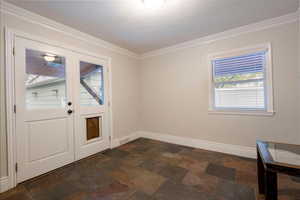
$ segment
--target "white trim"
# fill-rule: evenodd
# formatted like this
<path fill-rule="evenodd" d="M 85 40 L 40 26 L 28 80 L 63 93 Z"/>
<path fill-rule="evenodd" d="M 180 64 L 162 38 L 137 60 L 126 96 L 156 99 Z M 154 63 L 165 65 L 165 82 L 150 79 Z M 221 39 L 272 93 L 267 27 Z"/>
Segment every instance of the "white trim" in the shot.
<path fill-rule="evenodd" d="M 274 18 L 265 20 L 260 22 L 247 25 L 232 29 L 222 32 L 210 35 L 193 40 L 174 45 L 169 47 L 163 48 L 145 53 L 141 55 L 141 59 L 144 59 L 152 57 L 159 56 L 177 51 L 183 49 L 195 47 L 212 43 L 217 41 L 226 39 L 238 36 L 244 34 L 263 30 L 277 26 L 294 22 L 299 21 L 299 15 L 300 11 L 299 10 L 297 11 L 289 14 Z"/>
<path fill-rule="evenodd" d="M 16 145 L 15 124 L 16 122 L 14 110 L 15 99 L 14 90 L 15 86 L 14 85 L 14 58 L 12 53 L 14 44 L 14 33 L 10 31 L 6 28 L 5 31 L 5 68 L 6 74 L 5 78 L 6 88 L 6 116 L 7 138 L 7 158 L 8 164 L 7 162 L 8 175 L 9 189 L 16 186 L 16 175 L 14 166 L 16 162 Z"/>
<path fill-rule="evenodd" d="M 52 40 L 35 35 L 24 32 L 14 29 L 10 28 L 6 26 L 6 30 L 13 33 L 16 36 L 26 39 L 31 40 L 48 45 L 49 45 L 67 50 L 77 53 L 83 54 L 85 55 L 94 57 L 100 59 L 107 60 L 105 61 L 110 61 L 111 59 L 110 57 L 101 55 L 101 54 L 91 52 L 78 47 L 69 45 L 65 45 L 63 41 L 62 42 L 54 40 Z"/>
<path fill-rule="evenodd" d="M 14 79 L 14 57 L 12 53 L 14 45 L 14 37 L 22 37 L 31 40 L 65 49 L 78 53 L 84 54 L 90 56 L 107 61 L 108 65 L 108 75 L 110 79 L 112 77 L 111 62 L 111 58 L 106 56 L 99 55 L 82 49 L 70 46 L 67 46 L 61 43 L 36 36 L 15 30 L 5 27 L 5 67 L 6 75 L 5 79 L 6 85 L 6 105 L 7 113 L 6 117 L 7 129 L 7 145 L 8 167 L 8 189 L 14 188 L 17 184 L 16 174 L 15 170 L 16 156 L 17 151 L 16 146 L 16 140 L 15 125 L 16 125 L 14 109 L 15 100 Z M 111 103 L 112 97 L 112 89 L 111 80 L 109 80 L 109 95 L 110 105 L 108 109 L 109 121 L 109 136 L 113 136 L 112 119 L 112 107 Z"/>
<path fill-rule="evenodd" d="M 110 139 L 109 137 L 110 143 L 110 147 L 112 146 L 113 138 L 114 140 L 113 118 L 113 114 L 112 109 L 113 111 L 112 94 L 112 72 L 111 63 L 111 59 L 109 59 L 108 62 L 108 68 L 109 72 L 108 73 L 109 78 L 108 85 L 109 83 L 108 87 L 109 89 L 108 106 L 109 112 L 108 114 L 110 115 L 108 115 L 110 123 L 109 131 L 110 133 Z"/>
<path fill-rule="evenodd" d="M 256 158 L 256 148 L 254 147 L 250 147 L 238 145 L 220 143 L 204 140 L 190 138 L 186 137 L 174 136 L 173 135 L 157 133 L 144 131 L 139 131 L 138 133 L 140 137 L 171 143 L 190 147 L 203 149 L 211 151 L 213 151 L 235 155 L 250 158 Z"/>
<path fill-rule="evenodd" d="M 82 32 L 68 26 L 62 24 L 50 19 L 16 6 L 7 2 L 3 1 L 0 5 L 0 11 L 4 13 L 9 14 L 31 23 L 40 25 L 44 27 L 64 34 L 77 39 L 88 43 L 94 45 L 107 49 L 110 51 L 114 52 L 134 58 L 138 58 L 140 56 L 139 55 L 133 52 L 98 38 Z"/>
<path fill-rule="evenodd" d="M 227 50 L 228 51 L 223 51 L 210 54 L 209 55 L 209 60 L 218 59 L 220 59 L 226 57 L 231 57 L 238 56 L 242 54 L 245 54 L 254 53 L 258 51 L 262 51 L 266 50 L 266 51 L 271 49 L 271 44 L 269 41 L 268 43 L 253 45 L 240 48 Z"/>
<path fill-rule="evenodd" d="M 1 177 L 0 180 L 0 193 L 4 192 L 8 190 L 9 190 L 10 186 L 9 188 L 9 179 L 6 175 L 6 177 Z"/>
<path fill-rule="evenodd" d="M 111 145 L 111 149 L 115 148 L 130 142 L 135 140 L 139 138 L 139 134 L 138 132 L 134 132 L 129 135 L 125 136 L 121 138 L 119 138 L 112 140 Z"/>
<path fill-rule="evenodd" d="M 272 62 L 272 48 L 271 43 L 267 43 L 263 44 L 260 44 L 252 46 L 225 51 L 208 55 L 208 59 L 207 61 L 209 68 L 209 105 L 208 112 L 211 114 L 218 114 L 241 115 L 272 116 L 275 114 L 273 100 L 273 85 Z M 266 111 L 254 110 L 232 109 L 214 109 L 214 84 L 212 60 L 220 58 L 236 56 L 251 53 L 257 52 L 257 51 L 267 50 L 267 54 L 265 74 L 265 91 L 266 107 L 267 105 Z"/>
<path fill-rule="evenodd" d="M 232 111 L 228 111 L 214 110 L 208 110 L 208 113 L 211 114 L 229 115 L 234 115 L 241 116 L 245 115 L 248 116 L 274 116 L 275 114 L 275 112 L 269 112 L 253 111 L 235 111 L 237 112 Z"/>

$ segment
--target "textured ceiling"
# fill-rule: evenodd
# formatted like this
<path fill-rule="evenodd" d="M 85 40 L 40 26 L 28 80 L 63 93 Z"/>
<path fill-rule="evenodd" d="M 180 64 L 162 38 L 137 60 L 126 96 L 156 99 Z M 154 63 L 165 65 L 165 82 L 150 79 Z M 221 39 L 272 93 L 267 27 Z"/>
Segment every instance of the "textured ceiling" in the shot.
<path fill-rule="evenodd" d="M 46 17 L 107 41 L 128 49 L 137 53 L 143 53 L 212 34 L 224 31 L 229 29 L 294 12 L 298 9 L 298 0 L 166 0 L 166 4 L 161 8 L 156 10 L 146 9 L 140 0 L 71 0 L 5 0 L 8 2 L 38 14 Z"/>

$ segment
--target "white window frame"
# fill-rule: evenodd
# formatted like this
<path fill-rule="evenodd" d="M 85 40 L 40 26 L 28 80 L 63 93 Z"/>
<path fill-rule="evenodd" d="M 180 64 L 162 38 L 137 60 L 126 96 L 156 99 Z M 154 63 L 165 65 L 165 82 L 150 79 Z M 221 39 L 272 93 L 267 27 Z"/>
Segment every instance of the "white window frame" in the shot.
<path fill-rule="evenodd" d="M 235 49 L 228 51 L 211 54 L 208 56 L 209 72 L 209 113 L 222 114 L 245 115 L 261 115 L 270 116 L 274 115 L 273 101 L 273 97 L 272 64 L 272 54 L 271 43 L 265 43 L 267 44 L 262 44 L 243 48 Z M 266 56 L 266 62 L 264 76 L 264 85 L 265 89 L 264 93 L 265 97 L 266 108 L 265 110 L 255 109 L 246 109 L 230 108 L 226 109 L 222 108 L 215 108 L 215 97 L 214 99 L 215 91 L 214 93 L 215 86 L 214 81 L 213 64 L 213 60 L 219 59 L 227 57 L 233 57 L 261 51 L 265 50 L 267 51 Z"/>

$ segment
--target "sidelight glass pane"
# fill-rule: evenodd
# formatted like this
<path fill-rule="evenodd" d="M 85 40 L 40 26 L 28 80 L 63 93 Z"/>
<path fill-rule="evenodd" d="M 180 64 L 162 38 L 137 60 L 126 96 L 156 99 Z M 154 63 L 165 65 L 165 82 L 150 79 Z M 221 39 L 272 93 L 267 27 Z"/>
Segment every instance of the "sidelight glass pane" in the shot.
<path fill-rule="evenodd" d="M 80 61 L 80 102 L 81 106 L 92 106 L 103 105 L 104 103 L 104 91 L 103 70 L 103 66 L 85 62 Z"/>
<path fill-rule="evenodd" d="M 101 130 L 102 132 L 100 124 L 102 124 L 102 118 L 100 117 L 93 117 L 91 118 L 86 118 L 86 122 L 87 136 L 87 140 L 89 140 L 97 138 L 101 136 Z"/>
<path fill-rule="evenodd" d="M 65 68 L 65 58 L 60 56 L 51 54 L 46 52 L 36 51 L 37 50 L 26 49 L 26 73 L 27 77 L 25 82 L 26 90 L 26 109 L 42 109 L 57 108 L 61 108 L 65 107 L 66 103 L 66 91 Z"/>

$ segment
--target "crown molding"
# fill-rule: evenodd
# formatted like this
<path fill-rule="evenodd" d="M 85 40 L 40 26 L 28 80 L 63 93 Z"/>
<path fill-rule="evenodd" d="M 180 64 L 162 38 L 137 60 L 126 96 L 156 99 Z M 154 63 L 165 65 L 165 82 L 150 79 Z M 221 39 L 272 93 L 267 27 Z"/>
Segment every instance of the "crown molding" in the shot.
<path fill-rule="evenodd" d="M 6 13 L 7 14 L 12 15 L 20 19 L 27 21 L 31 23 L 40 25 L 49 29 L 62 33 L 71 37 L 100 47 L 116 53 L 128 56 L 134 58 L 138 59 L 140 57 L 139 54 L 133 52 L 98 38 L 70 27 L 62 24 L 50 19 L 24 9 L 7 2 L 0 0 L 0 12 Z"/>
<path fill-rule="evenodd" d="M 210 35 L 171 46 L 148 52 L 141 55 L 98 38 L 70 27 L 57 22 L 48 18 L 39 15 L 22 8 L 16 6 L 10 3 L 0 0 L 0 11 L 7 14 L 12 15 L 28 22 L 40 25 L 49 29 L 62 33 L 71 37 L 100 47 L 119 54 L 128 56 L 137 59 L 144 59 L 148 58 L 162 55 L 177 51 L 183 49 L 199 46 L 207 44 L 221 40 L 230 38 L 238 36 L 244 34 L 258 31 L 293 22 L 300 21 L 300 8 L 296 12 L 270 19 L 247 25 L 232 29 L 222 32 L 215 34 Z"/>
<path fill-rule="evenodd" d="M 221 40 L 230 38 L 238 36 L 244 34 L 258 31 L 263 30 L 277 26 L 281 25 L 295 22 L 300 20 L 300 12 L 298 8 L 298 11 L 289 14 L 274 18 L 243 26 L 215 34 L 203 37 L 193 40 L 185 42 L 164 48 L 163 48 L 145 53 L 140 56 L 140 59 L 144 59 L 148 58 L 162 55 L 184 49 L 203 45 L 207 44 Z"/>

